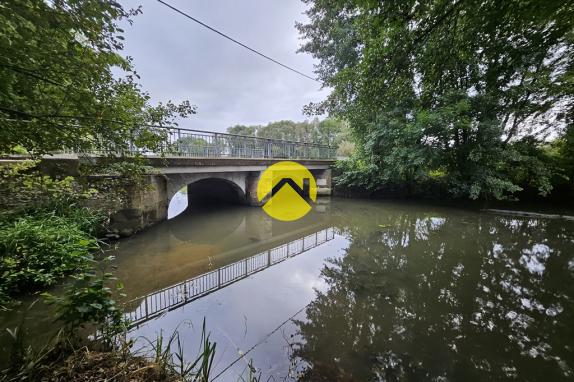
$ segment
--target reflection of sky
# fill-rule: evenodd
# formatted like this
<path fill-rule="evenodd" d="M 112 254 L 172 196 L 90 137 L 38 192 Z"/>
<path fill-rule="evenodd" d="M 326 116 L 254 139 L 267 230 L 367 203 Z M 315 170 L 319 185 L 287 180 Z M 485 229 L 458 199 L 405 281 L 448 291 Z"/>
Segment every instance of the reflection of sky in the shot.
<path fill-rule="evenodd" d="M 526 268 L 528 269 L 530 273 L 535 274 L 542 275 L 546 267 L 544 263 L 548 258 L 550 256 L 551 250 L 547 245 L 543 244 L 536 244 L 530 249 L 523 249 L 523 254 L 520 259 L 520 263 Z"/>
<path fill-rule="evenodd" d="M 170 201 L 168 208 L 168 220 L 178 215 L 184 211 L 187 207 L 188 202 L 187 198 L 187 194 L 182 192 L 177 192 Z"/>
<path fill-rule="evenodd" d="M 191 361 L 197 353 L 202 321 L 205 316 L 208 330 L 211 334 L 211 339 L 217 343 L 213 375 L 217 374 L 238 357 L 239 351 L 244 352 L 259 342 L 263 341 L 241 361 L 218 379 L 222 381 L 236 381 L 251 358 L 254 366 L 263 371 L 264 376 L 273 374 L 282 378 L 288 374 L 290 365 L 288 341 L 295 332 L 295 327 L 291 322 L 283 323 L 300 310 L 295 319 L 305 318 L 302 309 L 315 298 L 315 289 L 325 291 L 326 285 L 320 277 L 320 272 L 326 259 L 342 255 L 342 250 L 348 246 L 347 240 L 335 235 L 335 239 L 242 280 L 182 307 L 146 324 L 132 332 L 134 338 L 141 335 L 153 340 L 161 329 L 167 338 L 180 325 L 179 330 L 187 356 Z M 265 338 L 278 327 L 282 327 L 268 338 Z"/>

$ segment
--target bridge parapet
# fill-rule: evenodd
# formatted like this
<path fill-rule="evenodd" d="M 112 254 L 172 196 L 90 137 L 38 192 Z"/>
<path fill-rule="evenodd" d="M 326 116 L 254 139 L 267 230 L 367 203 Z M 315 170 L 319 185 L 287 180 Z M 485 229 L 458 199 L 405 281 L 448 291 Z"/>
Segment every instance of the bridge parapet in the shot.
<path fill-rule="evenodd" d="M 295 161 L 305 166 L 313 175 L 317 181 L 318 195 L 326 196 L 331 194 L 331 167 L 335 160 L 335 151 L 332 147 L 310 143 L 289 141 L 176 128 L 157 128 L 164 136 L 164 142 L 161 153 L 139 151 L 138 147 L 132 146 L 129 153 L 121 152 L 122 155 L 139 153 L 145 156 L 147 164 L 156 169 L 138 184 L 126 184 L 121 191 L 127 195 L 120 205 L 114 206 L 114 211 L 110 213 L 110 228 L 121 235 L 126 236 L 166 219 L 169 203 L 174 194 L 183 187 L 192 185 L 197 194 L 188 193 L 189 201 L 199 194 L 206 195 L 216 199 L 233 196 L 234 202 L 256 206 L 261 204 L 257 197 L 257 186 L 261 173 L 272 164 L 285 160 Z M 79 168 L 82 163 L 96 164 L 110 157 L 95 152 L 78 154 L 68 151 L 64 155 L 58 154 L 43 157 L 41 166 L 44 172 L 51 174 L 80 176 Z M 95 200 L 94 207 L 109 207 L 98 206 Z M 21 157 L 7 160 L 25 159 Z"/>
<path fill-rule="evenodd" d="M 160 152 L 154 152 L 138 147 L 133 139 L 128 144 L 129 150 L 113 150 L 107 149 L 105 153 L 126 156 L 140 154 L 147 156 L 161 156 L 207 158 L 240 158 L 263 159 L 321 159 L 334 160 L 336 156 L 336 148 L 327 145 L 305 142 L 222 133 L 173 127 L 148 126 L 163 139 L 160 145 Z M 94 149 L 90 152 L 83 152 L 83 154 L 102 154 L 97 139 L 94 143 Z M 58 154 L 77 154 L 73 149 L 63 148 Z"/>
<path fill-rule="evenodd" d="M 193 157 L 212 157 L 219 158 L 223 157 L 236 158 L 271 158 L 294 159 L 334 159 L 337 151 L 331 146 L 302 142 L 231 134 L 169 127 L 157 131 L 165 135 L 165 151 L 174 155 Z"/>

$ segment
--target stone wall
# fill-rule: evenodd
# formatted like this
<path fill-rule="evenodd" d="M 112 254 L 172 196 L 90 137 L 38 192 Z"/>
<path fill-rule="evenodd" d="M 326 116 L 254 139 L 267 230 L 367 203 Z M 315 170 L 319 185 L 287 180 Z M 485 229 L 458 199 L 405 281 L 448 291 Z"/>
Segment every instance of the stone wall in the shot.
<path fill-rule="evenodd" d="M 162 175 L 146 175 L 136 185 L 123 182 L 120 176 L 93 176 L 88 178 L 88 183 L 98 190 L 98 194 L 92 199 L 86 202 L 87 206 L 109 213 L 109 233 L 124 236 L 129 236 L 141 230 L 167 219 L 167 211 L 169 202 L 167 195 L 166 178 Z"/>

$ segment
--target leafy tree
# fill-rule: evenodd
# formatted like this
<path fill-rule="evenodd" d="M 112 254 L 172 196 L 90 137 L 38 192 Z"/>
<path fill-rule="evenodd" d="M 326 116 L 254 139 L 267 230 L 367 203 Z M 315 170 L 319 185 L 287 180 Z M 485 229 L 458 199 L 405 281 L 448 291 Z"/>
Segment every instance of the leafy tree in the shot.
<path fill-rule="evenodd" d="M 237 125 L 227 128 L 227 133 L 232 134 L 241 135 L 252 136 L 256 135 L 256 132 L 259 127 L 260 126 L 250 126 L 240 125 Z"/>
<path fill-rule="evenodd" d="M 410 0 L 396 2 L 303 0 L 310 5 L 307 14 L 311 22 L 297 25 L 306 41 L 300 51 L 311 53 L 321 61 L 316 70 L 320 80 L 334 90 L 324 102 L 307 106 L 309 113 L 326 112 L 348 120 L 358 140 L 361 160 L 373 165 L 378 171 L 364 174 L 362 183 L 377 185 L 387 182 L 417 183 L 426 179 L 432 171 L 444 171 L 452 193 L 473 198 L 505 198 L 522 189 L 511 174 L 515 164 L 544 168 L 537 155 L 525 157 L 524 143 L 533 147 L 530 152 L 539 150 L 546 140 L 562 133 L 565 126 L 572 123 L 574 100 L 574 7 L 569 2 L 555 1 L 438 0 L 421 2 Z M 550 191 L 549 182 L 552 171 L 537 171 L 537 178 L 529 181 L 543 196 Z"/>
<path fill-rule="evenodd" d="M 231 134 L 254 136 L 265 138 L 288 140 L 329 145 L 333 146 L 341 143 L 344 139 L 348 139 L 348 133 L 345 122 L 335 119 L 326 119 L 322 121 L 315 119 L 311 121 L 296 122 L 287 120 L 271 122 L 266 125 L 258 125 L 250 126 L 238 125 L 228 128 L 227 132 Z"/>
<path fill-rule="evenodd" d="M 195 108 L 186 101 L 179 105 L 169 102 L 155 106 L 150 105 L 148 94 L 142 91 L 135 81 L 139 78 L 133 67 L 131 58 L 120 56 L 124 38 L 119 23 L 141 13 L 140 9 L 126 10 L 115 1 L 85 0 L 22 0 L 5 2 L 0 5 L 0 122 L 0 152 L 9 152 L 17 146 L 35 154 L 44 154 L 67 147 L 81 152 L 96 148 L 107 151 L 128 150 L 131 141 L 141 148 L 156 149 L 163 137 L 161 133 L 145 126 L 171 123 L 176 116 L 186 116 L 195 112 Z"/>

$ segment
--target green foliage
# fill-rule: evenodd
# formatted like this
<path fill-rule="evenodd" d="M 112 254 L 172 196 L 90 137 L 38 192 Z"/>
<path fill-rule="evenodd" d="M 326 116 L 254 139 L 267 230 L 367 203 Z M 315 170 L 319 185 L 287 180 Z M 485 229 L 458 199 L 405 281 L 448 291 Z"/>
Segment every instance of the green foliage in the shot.
<path fill-rule="evenodd" d="M 80 198 L 91 195 L 92 190 L 83 191 L 74 181 L 73 177 L 55 178 L 39 173 L 36 161 L 24 161 L 18 163 L 0 166 L 0 205 L 3 209 L 0 218 L 0 306 L 5 309 L 13 302 L 12 298 L 23 292 L 32 292 L 55 284 L 68 274 L 88 267 L 92 257 L 92 252 L 100 248 L 94 237 L 104 229 L 105 218 L 102 214 L 79 205 Z"/>
<path fill-rule="evenodd" d="M 92 223 L 85 220 L 86 215 L 92 222 L 97 219 L 84 212 L 77 212 L 64 217 L 48 213 L 20 217 L 13 221 L 4 222 L 0 224 L 0 292 L 2 298 L 0 303 L 4 309 L 10 302 L 10 297 L 23 292 L 29 292 L 53 285 L 69 273 L 87 268 L 93 258 L 92 252 L 98 248 L 98 243 L 82 228 Z"/>
<path fill-rule="evenodd" d="M 120 21 L 130 20 L 142 10 L 125 10 L 118 2 L 93 0 L 59 0 L 53 1 L 23 0 L 3 3 L 0 7 L 0 90 L 0 152 L 11 152 L 15 146 L 37 155 L 67 148 L 80 152 L 96 149 L 106 152 L 126 152 L 135 146 L 157 151 L 163 138 L 162 132 L 146 126 L 173 123 L 176 116 L 184 117 L 194 113 L 196 108 L 186 101 L 178 105 L 171 102 L 150 106 L 149 97 L 136 82 L 139 77 L 133 67 L 131 58 L 120 56 L 123 45 L 123 31 L 119 26 Z"/>
<path fill-rule="evenodd" d="M 102 174 L 119 176 L 122 178 L 122 182 L 126 184 L 139 184 L 145 175 L 157 173 L 157 169 L 151 166 L 146 165 L 138 158 L 130 158 L 130 160 L 115 161 L 112 163 L 104 167 L 100 170 Z"/>
<path fill-rule="evenodd" d="M 9 358 L 7 366 L 0 371 L 0 379 L 3 381 L 39 380 L 39 375 L 49 367 L 46 366 L 52 366 L 57 363 L 56 361 L 61 361 L 57 355 L 60 350 L 62 342 L 62 332 L 60 331 L 46 344 L 39 349 L 36 349 L 29 344 L 33 341 L 25 334 L 26 332 L 22 321 L 20 325 L 12 329 L 8 328 L 6 330 L 7 337 L 10 345 L 9 352 Z"/>
<path fill-rule="evenodd" d="M 336 184 L 356 188 L 366 189 L 372 191 L 377 189 L 380 184 L 378 178 L 378 169 L 375 165 L 371 164 L 366 161 L 356 157 L 352 157 L 349 159 L 336 162 L 335 167 L 341 175 L 336 177 L 334 180 Z"/>
<path fill-rule="evenodd" d="M 213 150 L 213 145 L 209 145 L 205 139 L 189 136 L 180 138 L 174 143 L 177 152 L 184 153 L 194 156 L 210 156 L 209 149 Z"/>
<path fill-rule="evenodd" d="M 316 71 L 322 82 L 333 89 L 326 101 L 306 107 L 309 113 L 328 112 L 349 122 L 357 141 L 358 153 L 367 166 L 353 168 L 350 178 L 373 177 L 363 182 L 376 188 L 387 182 L 415 185 L 426 182 L 429 172 L 444 171 L 450 192 L 459 197 L 508 199 L 523 188 L 535 188 L 540 195 L 548 195 L 557 169 L 541 157 L 546 142 L 574 122 L 574 33 L 574 8 L 561 1 L 460 1 L 456 0 L 421 2 L 410 0 L 398 2 L 305 0 L 309 5 L 309 24 L 297 26 L 306 41 L 300 50 L 312 54 L 321 61 Z"/>
<path fill-rule="evenodd" d="M 151 351 L 152 361 L 158 370 L 160 379 L 165 378 L 170 375 L 178 375 L 183 381 L 196 382 L 209 382 L 216 348 L 216 344 L 210 340 L 210 335 L 206 329 L 206 323 L 204 318 L 202 328 L 199 353 L 194 361 L 190 362 L 185 362 L 185 355 L 178 328 L 166 339 L 161 331 L 153 342 L 144 337 L 148 344 Z"/>
<path fill-rule="evenodd" d="M 91 325 L 98 329 L 103 340 L 111 343 L 117 334 L 125 330 L 126 323 L 121 310 L 114 299 L 115 295 L 120 294 L 123 287 L 120 283 L 116 283 L 116 289 L 112 289 L 109 285 L 117 280 L 111 273 L 105 271 L 100 274 L 92 270 L 72 276 L 74 281 L 66 286 L 63 296 L 55 296 L 48 293 L 43 293 L 49 303 L 56 305 L 56 317 L 63 325 L 64 329 L 67 333 L 74 334 L 79 329 Z M 104 263 L 112 259 L 105 258 Z"/>
<path fill-rule="evenodd" d="M 256 136 L 257 134 L 257 130 L 258 130 L 260 126 L 252 126 L 238 125 L 234 125 L 236 126 L 228 127 L 227 129 L 227 133 L 232 134 L 250 136 Z"/>
<path fill-rule="evenodd" d="M 4 210 L 18 211 L 33 206 L 41 206 L 50 203 L 55 200 L 61 200 L 75 194 L 73 182 L 73 177 L 54 178 L 43 174 L 37 169 L 38 161 L 27 160 L 4 165 L 0 165 L 0 207 Z"/>
<path fill-rule="evenodd" d="M 322 121 L 315 119 L 311 121 L 297 122 L 287 120 L 272 122 L 266 125 L 258 125 L 252 126 L 236 125 L 227 129 L 227 133 L 234 134 L 276 139 L 296 141 L 336 146 L 346 137 L 346 125 L 343 121 L 335 119 L 326 119 Z"/>
<path fill-rule="evenodd" d="M 8 340 L 11 345 L 9 362 L 6 368 L 0 369 L 0 380 L 5 381 L 39 380 L 63 381 L 73 380 L 78 381 L 96 380 L 100 381 L 125 381 L 206 382 L 210 381 L 216 347 L 206 330 L 204 321 L 201 336 L 201 343 L 196 359 L 188 363 L 185 359 L 188 353 L 184 352 L 183 343 L 177 329 L 167 339 L 161 331 L 154 342 L 144 338 L 150 345 L 146 356 L 140 355 L 141 350 L 132 351 L 133 341 L 115 341 L 116 346 L 102 352 L 97 350 L 95 341 L 79 348 L 74 346 L 75 338 L 63 330 L 41 349 L 35 350 L 29 345 L 30 339 L 25 336 L 23 325 L 7 330 Z M 250 372 L 246 379 L 239 375 L 238 379 L 250 381 L 259 381 L 251 361 L 249 364 Z"/>
<path fill-rule="evenodd" d="M 571 191 L 574 191 L 574 125 L 570 125 L 566 130 L 564 134 L 561 138 L 554 141 L 552 145 L 546 148 L 547 149 L 546 153 L 554 162 L 556 166 L 561 169 L 559 184 L 568 184 Z"/>

